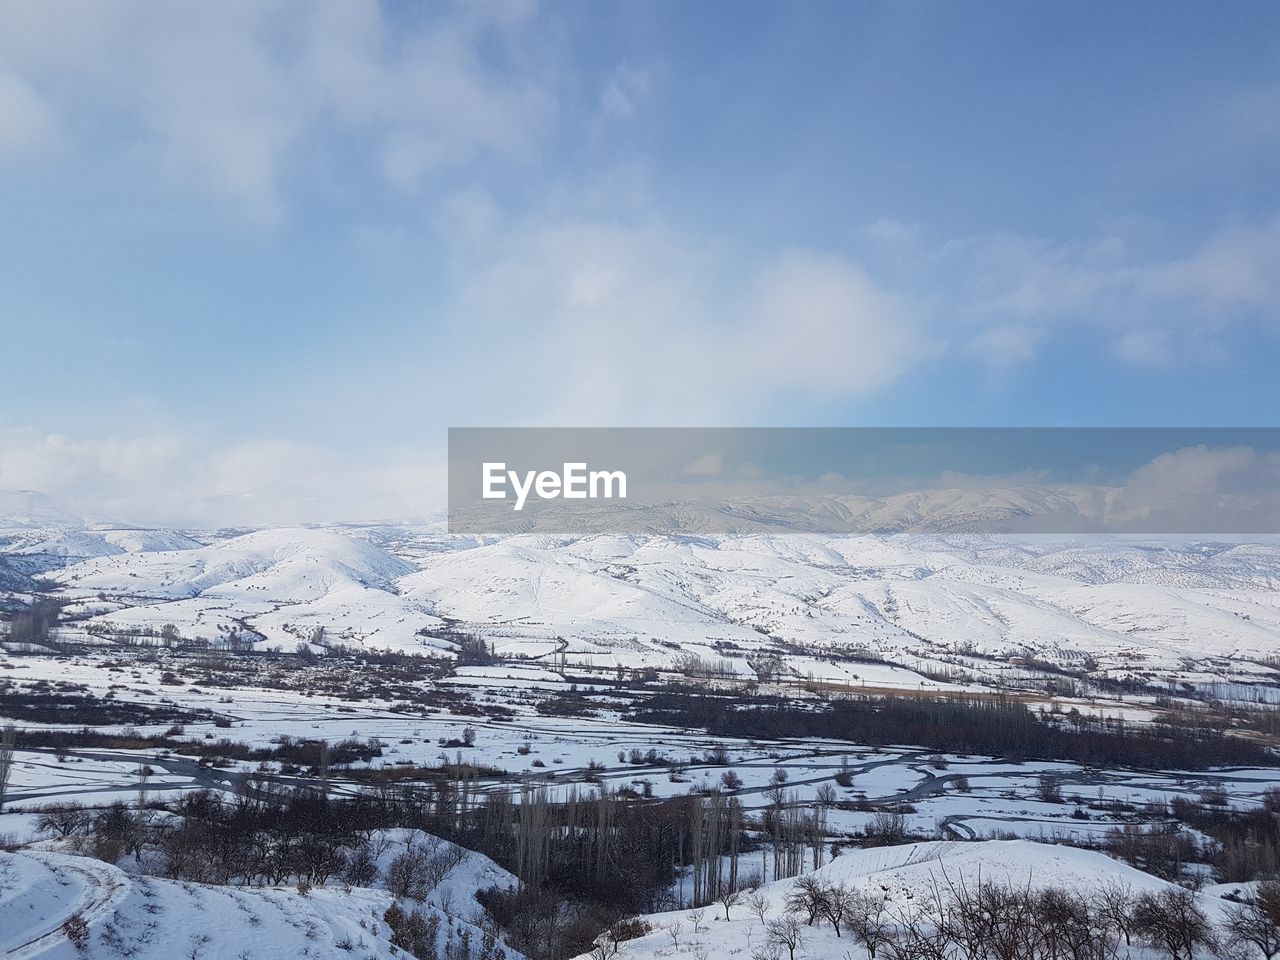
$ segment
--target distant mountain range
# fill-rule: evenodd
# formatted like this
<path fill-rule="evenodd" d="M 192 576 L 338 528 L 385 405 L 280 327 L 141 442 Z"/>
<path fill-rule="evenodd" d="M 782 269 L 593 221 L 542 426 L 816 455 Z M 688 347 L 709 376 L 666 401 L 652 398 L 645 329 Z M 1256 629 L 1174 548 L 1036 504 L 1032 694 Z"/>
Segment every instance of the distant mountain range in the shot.
<path fill-rule="evenodd" d="M 1011 663 L 1031 661 L 1116 678 L 1150 675 L 1183 682 L 1280 682 L 1269 661 L 1280 655 L 1280 546 L 1273 542 L 915 535 L 868 536 L 759 532 L 695 535 L 453 536 L 433 524 L 360 524 L 218 532 L 80 526 L 36 494 L 5 501 L 13 517 L 0 522 L 0 584 L 13 602 L 37 575 L 54 584 L 77 631 L 153 633 L 169 623 L 183 636 L 293 649 L 299 642 L 451 652 L 458 631 L 481 633 L 505 655 L 615 666 L 666 665 L 689 653 L 750 673 L 749 660 L 774 650 L 806 662 L 832 656 L 880 659 L 926 676 L 954 675 L 990 680 L 1008 675 Z M 797 517 L 820 506 L 807 500 L 789 505 Z M 927 513 L 928 501 L 915 501 L 912 508 Z"/>

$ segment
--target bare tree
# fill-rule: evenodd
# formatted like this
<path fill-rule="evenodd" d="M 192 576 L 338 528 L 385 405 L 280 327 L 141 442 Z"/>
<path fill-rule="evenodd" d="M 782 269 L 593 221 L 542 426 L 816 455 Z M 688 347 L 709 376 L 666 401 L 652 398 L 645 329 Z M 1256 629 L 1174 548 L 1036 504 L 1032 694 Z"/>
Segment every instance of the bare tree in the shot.
<path fill-rule="evenodd" d="M 1199 907 L 1194 892 L 1181 888 L 1169 888 L 1157 894 L 1145 893 L 1137 898 L 1134 912 L 1135 930 L 1155 948 L 1164 952 L 1173 960 L 1193 960 L 1198 947 L 1214 947 L 1216 940 L 1212 926 Z"/>
<path fill-rule="evenodd" d="M 1134 924 L 1134 915 L 1135 897 L 1131 887 L 1122 881 L 1108 880 L 1096 893 L 1093 898 L 1094 908 L 1105 923 L 1124 937 L 1125 945 L 1131 946 Z"/>
<path fill-rule="evenodd" d="M 371 885 L 377 880 L 379 873 L 378 863 L 376 858 L 368 845 L 362 844 L 353 850 L 347 860 L 344 875 L 345 881 L 354 886 L 366 887 Z"/>
<path fill-rule="evenodd" d="M 804 927 L 796 917 L 791 915 L 786 916 L 770 921 L 766 928 L 767 943 L 775 947 L 788 950 L 789 960 L 795 960 L 797 950 L 801 948 L 804 940 Z"/>
<path fill-rule="evenodd" d="M 53 834 L 64 839 L 82 829 L 88 824 L 89 818 L 83 806 L 75 801 L 66 803 L 47 805 L 39 809 L 39 815 L 36 821 L 36 829 L 43 833 Z"/>
<path fill-rule="evenodd" d="M 822 915 L 830 922 L 837 937 L 841 937 L 841 925 L 851 906 L 851 891 L 843 884 L 838 884 L 825 890 L 820 905 Z"/>
<path fill-rule="evenodd" d="M 1262 952 L 1266 960 L 1270 960 L 1280 954 L 1280 880 L 1264 880 L 1259 883 L 1254 893 L 1241 904 L 1230 908 L 1227 913 L 1226 928 L 1233 938 L 1255 946 Z"/>
<path fill-rule="evenodd" d="M 670 938 L 674 948 L 679 948 L 680 944 L 680 939 L 683 933 L 684 927 L 682 920 L 675 918 L 664 924 L 663 928 Z"/>
<path fill-rule="evenodd" d="M 880 812 L 874 815 L 865 827 L 864 832 L 868 846 L 890 846 L 905 843 L 907 839 L 907 824 L 905 816 L 899 813 Z"/>
<path fill-rule="evenodd" d="M 730 921 L 730 908 L 738 904 L 742 899 L 742 891 L 731 885 L 725 885 L 721 890 L 717 899 L 718 903 L 725 909 L 725 921 Z"/>
<path fill-rule="evenodd" d="M 154 773 L 153 768 L 143 763 L 139 763 L 136 772 L 137 779 L 138 803 L 139 808 L 145 807 L 147 800 L 147 783 Z"/>
<path fill-rule="evenodd" d="M 12 724 L 7 724 L 0 733 L 0 811 L 4 807 L 11 775 L 16 742 L 16 730 Z"/>
<path fill-rule="evenodd" d="M 752 891 L 747 896 L 745 902 L 750 913 L 758 918 L 762 926 L 766 924 L 769 911 L 769 902 L 768 898 L 758 891 Z"/>
<path fill-rule="evenodd" d="M 1063 802 L 1063 794 L 1059 780 L 1045 773 L 1038 778 L 1036 790 L 1036 795 L 1042 802 L 1059 804 Z"/>
<path fill-rule="evenodd" d="M 812 926 L 823 913 L 829 893 L 821 879 L 807 874 L 796 879 L 793 888 L 786 901 L 786 908 L 789 912 L 806 915 L 807 925 Z"/>
<path fill-rule="evenodd" d="M 427 883 L 427 857 L 418 849 L 412 849 L 393 858 L 387 868 L 385 881 L 388 892 L 397 899 L 424 900 L 429 890 Z"/>
<path fill-rule="evenodd" d="M 894 926 L 887 911 L 888 897 L 882 892 L 876 894 L 856 890 L 849 892 L 846 908 L 846 925 L 854 937 L 866 950 L 870 960 L 876 960 L 877 952 L 893 940 Z"/>

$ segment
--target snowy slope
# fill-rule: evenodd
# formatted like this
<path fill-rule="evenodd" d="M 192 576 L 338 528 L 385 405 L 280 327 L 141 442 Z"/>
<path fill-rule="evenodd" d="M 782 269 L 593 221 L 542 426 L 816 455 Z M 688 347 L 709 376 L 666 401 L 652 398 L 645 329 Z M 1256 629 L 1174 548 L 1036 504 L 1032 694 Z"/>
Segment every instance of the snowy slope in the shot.
<path fill-rule="evenodd" d="M 65 530 L 48 539 L 66 549 L 117 551 L 70 564 L 53 574 L 92 629 L 152 632 L 171 622 L 182 635 L 215 639 L 235 633 L 287 650 L 324 628 L 324 640 L 405 649 L 450 648 L 436 636 L 446 623 L 482 633 L 504 653 L 543 658 L 559 651 L 595 664 L 664 665 L 686 652 L 729 660 L 742 673 L 751 654 L 767 648 L 879 656 L 904 665 L 965 659 L 967 668 L 991 675 L 991 663 L 1029 657 L 1075 668 L 1090 659 L 1113 672 L 1198 673 L 1275 681 L 1276 673 L 1264 664 L 1280 651 L 1280 547 L 1276 543 L 1150 542 L 1131 539 L 840 536 L 762 533 L 725 536 L 450 537 L 436 526 L 382 524 L 357 527 L 267 529 L 229 538 L 167 539 L 164 531 Z M 13 563 L 27 556 L 35 531 L 0 551 Z"/>
<path fill-rule="evenodd" d="M 317 889 L 304 898 L 294 891 L 216 887 L 130 876 L 117 868 L 92 859 L 33 852 L 0 855 L 0 954 L 13 960 L 69 960 L 87 955 L 77 950 L 61 929 L 68 918 L 78 914 L 88 926 L 87 956 L 115 955 L 113 944 L 124 943 L 137 949 L 131 956 L 146 960 L 196 955 L 204 960 L 306 956 L 318 958 L 350 957 L 355 947 L 360 957 L 396 957 L 386 924 L 380 920 L 391 900 L 384 892 L 364 890 Z"/>
<path fill-rule="evenodd" d="M 568 539 L 521 537 L 425 559 L 422 572 L 401 580 L 403 591 L 431 603 L 440 614 L 482 627 L 504 643 L 558 636 L 616 651 L 619 659 L 640 657 L 660 662 L 671 655 L 661 640 L 689 649 L 717 642 L 738 644 L 744 653 L 775 640 L 818 650 L 867 650 L 898 660 L 961 652 L 996 658 L 1031 656 L 1073 666 L 1087 657 L 1127 664 L 1136 658 L 1152 669 L 1177 669 L 1185 658 L 1240 657 L 1259 660 L 1276 651 L 1280 625 L 1269 579 L 1280 566 L 1275 548 L 1250 548 L 1246 578 L 1233 563 L 1231 576 L 1219 575 L 1226 562 L 1193 549 L 1155 552 L 1127 545 L 1055 550 L 999 547 L 975 550 L 971 542 L 755 535 L 729 538 L 603 537 Z M 1159 568 L 1187 580 L 1196 567 L 1195 587 L 1152 585 L 1153 556 L 1162 562 Z M 1128 569 L 1138 582 L 1118 579 Z"/>
<path fill-rule="evenodd" d="M 54 529 L 36 528 L 13 537 L 7 552 L 19 555 L 39 556 L 72 560 L 129 553 L 187 550 L 201 547 L 199 542 L 179 532 L 161 529 L 135 528 Z"/>
<path fill-rule="evenodd" d="M 1157 892 L 1172 885 L 1093 851 L 1022 841 L 930 842 L 849 851 L 810 874 L 828 885 L 842 884 L 888 898 L 890 917 L 928 907 L 939 890 L 945 900 L 949 884 L 965 884 L 972 888 L 979 880 L 1019 887 L 1058 887 L 1089 895 L 1111 882 L 1126 885 L 1134 892 Z M 732 907 L 726 922 L 722 905 L 707 907 L 696 928 L 690 910 L 646 916 L 654 932 L 625 942 L 628 957 L 637 960 L 677 955 L 683 952 L 713 960 L 750 956 L 765 940 L 762 922 L 743 903 Z M 864 958 L 867 953 L 847 936 L 839 939 L 829 924 L 816 924 L 802 928 L 803 945 L 796 956 Z M 789 878 L 764 885 L 759 891 L 767 903 L 766 921 L 786 915 L 786 901 L 796 883 Z M 1201 905 L 1211 919 L 1220 918 L 1225 904 L 1211 889 L 1200 894 Z M 670 926 L 678 925 L 682 948 L 674 951 Z M 1135 946 L 1133 957 L 1158 956 Z"/>
<path fill-rule="evenodd" d="M 126 604 L 124 608 L 90 619 L 89 626 L 153 630 L 172 623 L 182 636 L 215 639 L 236 631 L 260 638 L 262 643 L 290 648 L 311 636 L 316 627 L 324 627 L 326 642 L 367 642 L 386 647 L 421 647 L 415 632 L 440 623 L 421 605 L 400 596 L 395 581 L 415 570 L 415 566 L 371 544 L 326 530 L 285 528 L 259 531 L 193 549 L 123 554 L 94 558 L 56 572 L 67 599 L 106 598 Z"/>
<path fill-rule="evenodd" d="M 83 529 L 93 522 L 57 499 L 39 491 L 0 489 L 0 529 L 50 528 Z"/>

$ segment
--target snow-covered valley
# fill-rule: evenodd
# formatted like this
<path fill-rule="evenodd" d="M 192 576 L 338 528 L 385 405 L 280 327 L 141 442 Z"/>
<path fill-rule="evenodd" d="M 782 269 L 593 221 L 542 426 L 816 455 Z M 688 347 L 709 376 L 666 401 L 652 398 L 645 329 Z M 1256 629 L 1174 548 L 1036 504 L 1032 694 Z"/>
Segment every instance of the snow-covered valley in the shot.
<path fill-rule="evenodd" d="M 17 726 L 0 832 L 0 947 L 13 957 L 191 955 L 206 960 L 274 956 L 573 957 L 597 938 L 592 957 L 789 957 L 782 930 L 797 914 L 797 883 L 822 883 L 865 908 L 876 897 L 899 950 L 930 923 L 920 905 L 951 883 L 986 882 L 1089 897 L 1105 887 L 1155 899 L 1197 886 L 1192 902 L 1210 923 L 1224 926 L 1266 868 L 1244 866 L 1231 832 L 1274 814 L 1280 789 L 1268 711 L 1280 698 L 1280 546 L 1267 543 L 756 534 L 718 537 L 457 537 L 426 523 L 181 531 L 49 524 L 42 519 L 2 533 L 7 617 L 0 631 L 0 722 Z M 530 825 L 552 815 L 574 836 L 584 809 L 625 820 L 632 805 L 681 824 L 661 880 L 646 880 L 625 924 L 581 891 L 562 904 L 530 898 L 566 851 L 551 843 L 550 867 L 529 866 Z M 257 819 L 325 796 L 325 839 L 338 853 L 319 869 L 271 827 L 266 847 L 206 848 L 214 868 L 195 865 L 174 838 L 209 845 L 207 821 L 237 832 L 236 810 Z M 1058 739 L 1008 752 L 956 749 L 921 741 L 920 712 L 932 701 L 974 711 L 995 703 Z M 909 726 L 861 739 L 805 722 L 794 733 L 766 731 L 774 709 L 796 718 L 887 698 Z M 417 893 L 400 883 L 404 861 L 453 842 L 484 848 Z M 795 957 L 870 957 L 872 949 L 818 918 L 796 932 Z M 1209 746 L 1185 768 L 1149 762 L 1140 737 L 1176 737 L 1180 723 Z M 753 713 L 751 731 L 684 721 L 704 697 Z M 720 816 L 737 839 L 707 854 L 683 835 Z M 134 847 L 103 845 L 111 818 L 125 815 Z M 1135 933 L 1129 956 L 1158 957 L 1161 949 Z M 673 836 L 658 830 L 639 841 L 649 857 Z M 347 806 L 371 826 L 343 826 Z M 1231 743 L 1245 760 L 1211 755 Z M 1121 934 L 1099 927 L 1120 952 Z"/>

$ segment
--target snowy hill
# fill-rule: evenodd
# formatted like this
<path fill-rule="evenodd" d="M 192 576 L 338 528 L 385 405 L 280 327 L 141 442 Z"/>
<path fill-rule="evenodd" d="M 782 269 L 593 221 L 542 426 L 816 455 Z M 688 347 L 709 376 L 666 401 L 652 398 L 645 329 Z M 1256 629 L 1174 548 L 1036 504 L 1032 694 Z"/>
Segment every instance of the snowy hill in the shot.
<path fill-rule="evenodd" d="M 1088 897 L 1111 884 L 1137 894 L 1176 889 L 1173 885 L 1093 851 L 1024 841 L 986 841 L 969 843 L 931 842 L 852 850 L 804 876 L 831 888 L 838 885 L 886 899 L 885 917 L 891 925 L 919 910 L 929 911 L 936 895 L 946 899 L 952 884 L 973 890 L 982 882 L 1019 889 L 1052 887 Z M 742 901 L 730 907 L 727 921 L 723 904 L 713 904 L 701 912 L 684 910 L 643 917 L 653 932 L 625 942 L 626 956 L 638 960 L 685 954 L 714 960 L 750 956 L 766 942 L 766 923 L 788 914 L 787 899 L 796 889 L 796 879 L 783 879 L 760 887 L 762 916 Z M 861 960 L 868 954 L 846 930 L 841 938 L 828 923 L 804 924 L 802 916 L 796 957 L 840 957 Z M 1200 894 L 1199 906 L 1212 921 L 1220 918 L 1226 904 L 1211 887 Z M 1128 956 L 1154 958 L 1160 955 L 1135 944 Z"/>
<path fill-rule="evenodd" d="M 96 527 L 86 530 L 35 528 L 18 535 L 11 535 L 7 553 L 35 557 L 57 558 L 67 562 L 81 559 L 120 554 L 197 549 L 202 544 L 177 531 L 143 528 L 101 528 Z"/>
<path fill-rule="evenodd" d="M 0 954 L 13 960 L 71 960 L 78 957 L 124 955 L 146 960 L 193 956 L 208 960 L 272 960 L 283 957 L 340 958 L 389 958 L 407 955 L 391 943 L 391 929 L 382 918 L 393 900 L 385 891 L 357 888 L 315 888 L 304 895 L 291 889 L 214 886 L 135 876 L 98 860 L 39 852 L 0 853 Z M 478 949 L 484 935 L 468 923 L 448 917 L 432 905 L 420 909 L 440 919 L 440 945 L 465 933 Z M 69 939 L 67 921 L 74 917 L 83 921 L 81 950 Z M 517 960 L 518 955 L 499 947 L 497 955 Z"/>
<path fill-rule="evenodd" d="M 60 550 L 62 568 L 51 573 L 77 616 L 94 632 L 129 631 L 151 634 L 170 623 L 183 635 L 214 640 L 236 635 L 261 645 L 291 649 L 299 642 L 320 640 L 400 649 L 453 648 L 438 636 L 447 625 L 484 634 L 502 653 L 538 658 L 562 653 L 585 664 L 665 665 L 685 653 L 728 660 L 740 673 L 761 649 L 880 658 L 917 669 L 923 664 L 990 677 L 1012 658 L 1052 662 L 1069 670 L 1089 661 L 1113 674 L 1196 675 L 1274 683 L 1278 677 L 1268 663 L 1280 650 L 1280 547 L 1273 541 L 1254 543 L 964 536 L 890 537 L 760 533 L 709 536 L 568 536 L 456 537 L 440 532 L 438 525 L 385 524 L 346 528 L 272 528 L 231 536 L 117 529 L 27 530 L 0 548 L 0 557 L 12 565 Z"/>
<path fill-rule="evenodd" d="M 191 549 L 131 553 L 93 558 L 61 570 L 56 575 L 68 598 L 90 601 L 103 598 L 122 606 L 90 618 L 88 626 L 153 631 L 171 623 L 182 636 L 213 639 L 239 632 L 265 643 L 292 646 L 313 637 L 317 628 L 323 628 L 326 642 L 350 640 L 385 646 L 420 646 L 413 636 L 421 627 L 439 623 L 422 606 L 399 596 L 394 581 L 416 568 L 370 543 L 325 530 L 284 528 L 263 530 Z"/>

